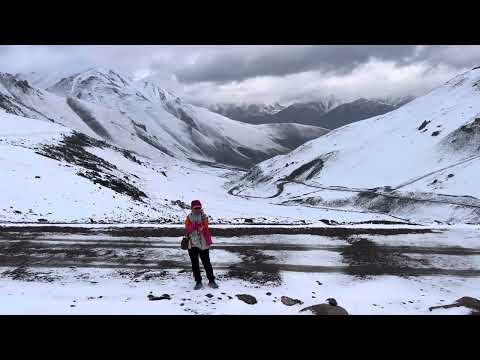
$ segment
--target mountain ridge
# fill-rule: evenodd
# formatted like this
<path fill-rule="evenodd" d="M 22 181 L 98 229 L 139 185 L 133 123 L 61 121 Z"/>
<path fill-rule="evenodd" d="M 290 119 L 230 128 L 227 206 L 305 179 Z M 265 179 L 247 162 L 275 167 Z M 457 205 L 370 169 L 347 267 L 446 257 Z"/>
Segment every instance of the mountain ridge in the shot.
<path fill-rule="evenodd" d="M 222 163 L 246 168 L 257 162 L 280 153 L 285 153 L 309 139 L 325 134 L 327 130 L 319 128 L 291 125 L 257 127 L 232 120 L 200 107 L 186 103 L 175 94 L 160 87 L 155 83 L 139 80 L 107 68 L 91 68 L 84 72 L 64 77 L 46 90 L 37 89 L 29 85 L 27 80 L 19 80 L 20 75 L 10 76 L 4 81 L 16 89 L 22 84 L 27 85 L 33 93 L 17 90 L 17 95 L 13 95 L 11 90 L 4 92 L 0 105 L 5 110 L 21 116 L 49 120 L 85 133 L 90 136 L 98 137 L 122 147 L 138 152 L 150 157 L 155 157 L 159 152 L 179 159 Z M 293 140 L 288 142 L 289 134 Z"/>
<path fill-rule="evenodd" d="M 474 181 L 480 169 L 480 69 L 473 69 L 452 79 L 443 85 L 391 112 L 342 126 L 317 139 L 311 140 L 289 153 L 269 159 L 257 165 L 236 184 L 232 193 L 241 196 L 269 196 L 286 205 L 298 204 L 347 210 L 375 211 L 413 221 L 426 221 L 433 218 L 441 221 L 452 222 L 462 221 L 478 223 L 480 219 L 480 193 Z M 282 192 L 287 185 L 289 190 L 287 195 Z M 314 195 L 305 196 L 309 189 Z"/>
<path fill-rule="evenodd" d="M 213 111 L 224 115 L 236 120 L 248 123 L 255 124 L 281 123 L 290 122 L 307 125 L 318 126 L 332 130 L 346 124 L 373 116 L 380 115 L 386 113 L 404 105 L 415 98 L 412 96 L 392 97 L 367 99 L 361 98 L 351 101 L 344 101 L 332 96 L 317 101 L 297 102 L 287 106 L 280 105 L 275 111 L 270 113 L 266 112 L 260 113 L 253 111 L 249 111 L 249 106 L 245 105 L 239 106 L 234 104 L 222 105 L 213 105 L 208 107 Z M 266 107 L 270 105 L 256 105 L 259 107 Z"/>

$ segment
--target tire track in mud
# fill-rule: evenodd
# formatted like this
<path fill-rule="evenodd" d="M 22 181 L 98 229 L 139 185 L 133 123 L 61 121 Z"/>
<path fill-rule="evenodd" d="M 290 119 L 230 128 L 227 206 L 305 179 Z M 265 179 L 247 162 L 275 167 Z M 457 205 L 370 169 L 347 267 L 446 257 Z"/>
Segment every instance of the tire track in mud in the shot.
<path fill-rule="evenodd" d="M 438 231 L 427 228 L 358 228 L 337 226 L 321 227 L 313 227 L 307 226 L 301 227 L 278 225 L 271 225 L 267 226 L 258 227 L 252 226 L 230 227 L 217 227 L 214 225 L 209 226 L 213 236 L 222 237 L 234 237 L 254 235 L 292 235 L 294 234 L 317 235 L 329 237 L 346 238 L 352 235 L 364 234 L 373 235 L 380 235 L 421 234 L 434 233 Z M 27 239 L 30 237 L 37 237 L 50 234 L 75 235 L 106 235 L 114 237 L 151 238 L 149 237 L 178 237 L 183 236 L 184 230 L 184 226 L 172 227 L 153 227 L 149 228 L 127 227 L 118 228 L 105 226 L 104 228 L 72 227 L 64 226 L 0 226 L 0 239 Z"/>
<path fill-rule="evenodd" d="M 179 243 L 172 242 L 152 241 L 124 241 L 102 240 L 97 241 L 62 239 L 46 239 L 44 240 L 36 239 L 34 240 L 22 240 L 22 246 L 24 247 L 28 244 L 32 248 L 42 248 L 71 249 L 72 245 L 70 243 L 79 245 L 84 249 L 134 249 L 179 249 Z M 295 244 L 269 243 L 235 243 L 231 242 L 227 243 L 222 242 L 214 245 L 213 249 L 226 250 L 233 252 L 239 252 L 248 250 L 253 248 L 260 251 L 297 251 L 324 250 L 336 252 L 341 252 L 350 245 Z M 480 255 L 480 249 L 451 246 L 432 247 L 418 246 L 406 246 L 376 245 L 377 248 L 387 252 L 396 252 L 417 254 L 448 255 Z M 10 243 L 19 244 L 19 240 L 0 240 L 0 256 L 7 252 L 12 252 L 12 248 L 6 251 L 3 244 Z M 332 242 L 338 242 L 341 240 L 332 240 Z M 17 249 L 21 247 L 17 245 Z"/>
<path fill-rule="evenodd" d="M 428 260 L 408 257 L 408 254 L 469 256 L 480 255 L 480 249 L 453 247 L 387 246 L 377 244 L 369 240 L 358 239 L 344 239 L 342 244 L 325 245 L 321 244 L 244 243 L 220 243 L 212 248 L 229 252 L 238 255 L 242 261 L 230 263 L 215 262 L 215 254 L 212 259 L 215 269 L 224 270 L 226 274 L 220 277 L 241 279 L 257 285 L 281 285 L 281 271 L 312 273 L 343 273 L 359 277 L 379 275 L 414 276 L 446 275 L 466 277 L 480 277 L 480 269 L 465 269 L 437 268 L 430 265 Z M 184 260 L 184 251 L 179 249 L 176 243 L 149 241 L 104 241 L 100 240 L 88 242 L 70 239 L 46 239 L 31 240 L 0 240 L 0 264 L 4 267 L 12 267 L 17 269 L 4 271 L 3 276 L 35 277 L 31 269 L 48 268 L 92 268 L 117 269 L 121 275 L 136 279 L 144 275 L 150 279 L 161 275 L 153 274 L 145 275 L 145 272 L 160 270 L 164 273 L 176 269 L 190 271 L 190 262 Z M 343 260 L 336 266 L 287 264 L 279 262 L 278 258 L 263 251 L 275 251 L 282 252 L 324 250 L 341 254 Z M 163 255 L 162 250 L 178 250 Z M 338 238 L 331 241 L 339 243 Z"/>
<path fill-rule="evenodd" d="M 256 284 L 265 285 L 269 283 L 274 286 L 280 271 L 308 273 L 341 273 L 359 276 L 359 277 L 381 275 L 393 275 L 405 277 L 416 276 L 447 276 L 470 277 L 480 277 L 480 269 L 455 269 L 425 268 L 419 268 L 407 267 L 397 268 L 393 266 L 391 268 L 379 267 L 376 268 L 368 265 L 338 266 L 305 265 L 283 264 L 277 264 L 263 263 L 260 269 L 256 264 L 251 264 L 239 266 L 228 266 L 212 263 L 215 270 L 224 270 L 228 271 L 227 275 L 221 275 L 222 278 L 238 278 Z M 188 273 L 191 266 L 189 262 L 165 261 L 152 264 L 113 264 L 76 262 L 50 263 L 41 262 L 41 258 L 36 258 L 34 264 L 28 264 L 18 267 L 14 264 L 4 263 L 1 267 L 14 267 L 28 269 L 45 268 L 72 268 L 138 270 L 184 270 Z"/>

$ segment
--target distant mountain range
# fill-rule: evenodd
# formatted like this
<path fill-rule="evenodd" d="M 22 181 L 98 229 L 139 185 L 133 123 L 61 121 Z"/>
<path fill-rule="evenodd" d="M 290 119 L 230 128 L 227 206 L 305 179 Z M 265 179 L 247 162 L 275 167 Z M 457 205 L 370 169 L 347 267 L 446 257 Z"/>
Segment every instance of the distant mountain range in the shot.
<path fill-rule="evenodd" d="M 304 144 L 286 155 L 279 155 L 255 165 L 229 192 L 243 197 L 276 199 L 276 203 L 288 206 L 303 204 L 321 209 L 340 209 L 346 211 L 358 208 L 362 211 L 387 214 L 402 220 L 418 222 L 437 220 L 450 223 L 461 222 L 478 224 L 480 220 L 480 188 L 477 183 L 480 168 L 480 66 L 453 78 L 441 86 L 403 106 L 401 101 L 394 106 L 401 107 L 388 113 L 352 123 Z M 379 105 L 363 99 L 352 102 L 360 109 L 382 109 Z M 341 114 L 349 114 L 343 108 L 351 103 L 339 106 L 327 113 L 332 119 Z M 384 110 L 393 105 L 383 103 Z"/>
<path fill-rule="evenodd" d="M 449 223 L 480 224 L 480 188 L 477 183 L 480 166 L 480 66 L 456 77 L 424 96 L 414 99 L 361 99 L 345 103 L 332 97 L 304 104 L 297 104 L 284 108 L 280 105 L 249 107 L 260 116 L 278 118 L 292 112 L 289 121 L 299 121 L 295 114 L 312 112 L 318 114 L 318 123 L 341 128 L 331 131 L 316 126 L 286 123 L 256 125 L 234 120 L 188 102 L 154 82 L 139 80 L 107 68 L 95 68 L 75 74 L 0 74 L 0 222 L 113 223 L 153 222 L 157 223 L 182 222 L 190 199 L 201 199 L 213 221 L 221 224 L 243 223 L 246 218 L 263 223 L 316 223 L 399 220 L 416 224 Z M 359 121 L 364 115 L 395 110 Z M 357 116 L 346 126 L 350 116 Z"/>
<path fill-rule="evenodd" d="M 286 108 L 276 102 L 275 104 L 244 104 L 240 105 L 236 104 L 216 104 L 208 107 L 210 110 L 234 120 L 252 124 L 262 124 L 271 123 L 270 119 L 275 114 Z"/>
<path fill-rule="evenodd" d="M 53 122 L 132 151 L 152 159 L 163 159 L 167 156 L 171 158 L 221 164 L 245 168 L 273 156 L 287 152 L 310 140 L 327 133 L 326 129 L 298 124 L 274 124 L 254 125 L 233 120 L 203 108 L 186 103 L 176 95 L 154 83 L 133 79 L 129 76 L 110 69 L 100 68 L 93 68 L 83 72 L 66 76 L 64 72 L 45 74 L 36 73 L 16 74 L 0 73 L 0 111 L 24 117 Z"/>
<path fill-rule="evenodd" d="M 335 129 L 350 123 L 390 112 L 404 105 L 414 99 L 413 95 L 397 98 L 369 99 L 362 98 L 349 102 L 345 102 L 332 95 L 315 101 L 295 103 L 289 106 L 283 106 L 277 103 L 273 105 L 257 104 L 249 104 L 243 105 L 229 104 L 213 105 L 208 108 L 213 111 L 235 120 L 253 124 L 292 123 L 317 126 L 329 129 Z"/>

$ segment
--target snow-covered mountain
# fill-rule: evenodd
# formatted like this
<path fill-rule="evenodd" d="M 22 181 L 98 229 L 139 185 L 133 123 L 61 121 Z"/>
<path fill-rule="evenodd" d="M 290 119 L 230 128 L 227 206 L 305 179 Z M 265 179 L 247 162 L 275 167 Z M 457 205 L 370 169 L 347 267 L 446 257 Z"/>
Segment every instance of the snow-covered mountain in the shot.
<path fill-rule="evenodd" d="M 254 124 L 261 123 L 262 119 L 267 116 L 272 115 L 284 109 L 286 107 L 278 103 L 270 104 L 242 104 L 224 103 L 208 106 L 209 109 L 215 112 L 223 115 L 232 119 L 240 121 Z"/>
<path fill-rule="evenodd" d="M 329 129 L 335 129 L 348 124 L 375 116 L 384 114 L 394 110 L 399 107 L 383 102 L 383 101 L 361 98 L 354 101 L 342 104 L 327 112 L 315 119 L 315 123 Z"/>
<path fill-rule="evenodd" d="M 400 96 L 396 97 L 392 96 L 380 98 L 372 99 L 370 100 L 374 100 L 378 102 L 393 106 L 397 108 L 402 106 L 414 100 L 416 96 L 410 95 L 406 95 L 404 96 Z"/>
<path fill-rule="evenodd" d="M 236 120 L 252 124 L 288 123 L 309 124 L 312 122 L 312 118 L 318 118 L 319 114 L 324 114 L 343 102 L 332 95 L 327 97 L 321 98 L 316 101 L 304 102 L 298 102 L 288 106 L 283 106 L 278 103 L 272 104 L 215 104 L 208 107 L 215 112 Z"/>
<path fill-rule="evenodd" d="M 335 108 L 340 105 L 345 101 L 333 95 L 329 95 L 315 100 L 316 101 L 302 102 L 298 102 L 291 105 L 292 108 L 310 109 L 319 112 L 323 112 L 325 113 Z"/>
<path fill-rule="evenodd" d="M 317 138 L 318 128 L 291 124 L 250 125 L 229 119 L 203 108 L 185 103 L 180 98 L 150 82 L 141 82 L 107 69 L 94 69 L 62 79 L 46 90 L 37 88 L 16 76 L 0 74 L 0 221 L 75 221 L 82 222 L 181 221 L 188 203 L 193 197 L 205 201 L 208 214 L 216 221 L 252 218 L 275 221 L 316 221 L 329 218 L 338 221 L 390 220 L 398 218 L 418 222 L 449 222 L 480 223 L 480 191 L 477 185 L 480 168 L 480 67 L 456 77 L 432 92 L 388 113 L 346 125 Z M 315 138 L 290 152 L 250 166 L 255 160 L 287 151 L 293 143 Z M 212 167 L 211 161 L 237 166 L 251 167 L 248 172 Z"/>
<path fill-rule="evenodd" d="M 305 102 L 297 102 L 287 107 L 277 106 L 267 107 L 269 106 L 247 105 L 238 106 L 234 105 L 225 106 L 217 105 L 210 107 L 212 111 L 222 114 L 230 118 L 240 121 L 253 124 L 286 123 L 295 123 L 321 127 L 329 129 L 334 129 L 350 123 L 386 113 L 394 110 L 414 99 L 411 96 L 370 99 L 361 98 L 354 101 L 346 102 L 332 95 L 315 101 Z"/>
<path fill-rule="evenodd" d="M 264 124 L 271 123 L 272 115 L 284 109 L 285 107 L 277 103 L 273 104 L 215 104 L 207 107 L 212 111 L 238 121 L 251 124 Z"/>
<path fill-rule="evenodd" d="M 73 74 L 71 70 L 63 69 L 58 69 L 54 71 L 37 71 L 33 72 L 19 73 L 15 74 L 15 78 L 19 80 L 26 80 L 31 86 L 42 89 L 46 89 L 54 85 L 63 78 L 71 76 Z M 77 71 L 74 73 L 79 73 L 89 70 L 86 68 L 81 71 Z"/>
<path fill-rule="evenodd" d="M 232 189 L 232 193 L 243 196 L 270 196 L 285 204 L 305 204 L 312 206 L 379 212 L 415 220 L 427 220 L 480 222 L 480 188 L 477 184 L 480 171 L 480 66 L 452 79 L 439 88 L 389 113 L 346 125 L 301 146 L 288 154 L 274 157 L 257 165 Z"/>
<path fill-rule="evenodd" d="M 82 73 L 64 77 L 46 90 L 33 87 L 19 75 L 1 74 L 0 79 L 0 109 L 21 116 L 51 121 L 152 158 L 161 158 L 165 155 L 179 159 L 206 162 L 216 162 L 241 167 L 248 167 L 257 162 L 278 154 L 287 152 L 308 140 L 323 135 L 327 130 L 316 127 L 288 124 L 255 126 L 232 120 L 203 108 L 185 103 L 181 98 L 151 82 L 135 81 L 130 77 L 109 69 L 95 68 Z"/>
<path fill-rule="evenodd" d="M 321 116 L 335 108 L 343 102 L 339 99 L 332 95 L 327 97 L 321 98 L 315 101 L 295 103 L 274 114 L 270 117 L 269 122 L 284 123 L 289 123 L 291 122 L 300 124 L 318 126 L 318 120 Z"/>
<path fill-rule="evenodd" d="M 100 222 L 130 223 L 135 222 L 182 222 L 192 199 L 201 199 L 212 222 L 224 222 L 243 223 L 245 218 L 256 219 L 261 222 L 286 222 L 299 223 L 303 221 L 315 222 L 321 214 L 318 210 L 301 207 L 292 213 L 290 208 L 273 204 L 266 200 L 251 201 L 228 194 L 226 185 L 237 177 L 240 172 L 192 163 L 167 156 L 150 158 L 114 145 L 95 136 L 89 136 L 53 122 L 22 117 L 0 111 L 0 211 L 0 222 L 77 222 L 81 223 Z M 339 212 L 336 219 L 363 221 L 373 217 Z"/>

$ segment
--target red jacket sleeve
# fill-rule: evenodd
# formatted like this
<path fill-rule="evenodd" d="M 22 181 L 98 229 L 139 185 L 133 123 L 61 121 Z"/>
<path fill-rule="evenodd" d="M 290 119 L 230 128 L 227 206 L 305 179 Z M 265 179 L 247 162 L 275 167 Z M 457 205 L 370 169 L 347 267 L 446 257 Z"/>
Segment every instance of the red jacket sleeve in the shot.
<path fill-rule="evenodd" d="M 192 224 L 188 217 L 187 217 L 185 221 L 185 234 L 188 235 L 194 231 L 195 229 L 195 224 Z"/>
<path fill-rule="evenodd" d="M 208 245 L 211 245 L 212 243 L 211 233 L 210 232 L 208 226 L 208 217 L 204 217 L 206 218 L 202 221 L 203 228 L 203 232 L 202 233 L 204 236 Z"/>

